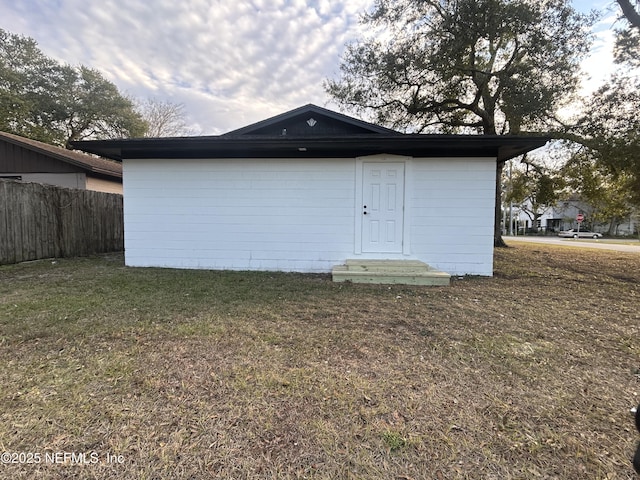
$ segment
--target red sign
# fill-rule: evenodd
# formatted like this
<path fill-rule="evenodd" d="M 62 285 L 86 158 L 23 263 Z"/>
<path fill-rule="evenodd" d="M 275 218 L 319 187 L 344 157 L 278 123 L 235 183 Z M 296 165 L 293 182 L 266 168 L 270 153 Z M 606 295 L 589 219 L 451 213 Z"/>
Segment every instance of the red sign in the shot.
<path fill-rule="evenodd" d="M 584 219 L 584 215 L 582 213 L 578 213 L 576 218 L 577 222 L 582 223 Z"/>

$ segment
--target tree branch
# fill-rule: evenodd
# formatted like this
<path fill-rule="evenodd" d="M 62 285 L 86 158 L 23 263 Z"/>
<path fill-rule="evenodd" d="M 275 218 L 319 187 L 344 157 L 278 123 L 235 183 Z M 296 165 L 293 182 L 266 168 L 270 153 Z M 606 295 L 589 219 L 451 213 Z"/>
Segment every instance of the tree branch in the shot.
<path fill-rule="evenodd" d="M 630 0 L 617 0 L 617 4 L 618 3 L 625 17 L 636 29 L 640 30 L 640 13 L 636 11 Z"/>

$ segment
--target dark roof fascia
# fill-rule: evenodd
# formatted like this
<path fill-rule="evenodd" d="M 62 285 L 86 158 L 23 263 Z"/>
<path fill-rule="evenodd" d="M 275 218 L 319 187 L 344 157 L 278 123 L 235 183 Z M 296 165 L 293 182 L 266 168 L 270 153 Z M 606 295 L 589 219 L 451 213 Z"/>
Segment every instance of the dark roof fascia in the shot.
<path fill-rule="evenodd" d="M 402 134 L 394 130 L 370 123 L 311 104 L 306 105 L 255 123 L 223 134 L 222 136 L 226 136 L 249 135 L 255 131 L 263 128 L 295 117 L 305 113 L 323 115 L 332 119 L 365 129 L 377 134 L 393 135 L 394 134 Z"/>
<path fill-rule="evenodd" d="M 122 184 L 122 173 L 104 172 L 94 169 L 92 170 L 87 170 L 86 175 L 89 177 L 95 178 L 117 183 Z"/>
<path fill-rule="evenodd" d="M 59 147 L 5 132 L 0 132 L 0 140 L 8 142 L 28 150 L 50 157 L 54 158 L 63 162 L 80 168 L 90 173 L 94 176 L 108 180 L 122 181 L 122 171 L 118 164 L 113 165 L 113 168 L 104 168 L 96 165 L 105 162 L 114 163 L 104 158 L 97 158 L 75 151 L 70 151 Z"/>
<path fill-rule="evenodd" d="M 543 146 L 549 141 L 551 137 L 529 136 L 448 135 L 402 134 L 372 136 L 364 134 L 332 137 L 294 137 L 236 136 L 194 137 L 79 141 L 70 143 L 75 148 L 115 160 L 153 158 L 339 158 L 350 158 L 384 153 L 420 157 L 496 157 L 500 163 Z"/>

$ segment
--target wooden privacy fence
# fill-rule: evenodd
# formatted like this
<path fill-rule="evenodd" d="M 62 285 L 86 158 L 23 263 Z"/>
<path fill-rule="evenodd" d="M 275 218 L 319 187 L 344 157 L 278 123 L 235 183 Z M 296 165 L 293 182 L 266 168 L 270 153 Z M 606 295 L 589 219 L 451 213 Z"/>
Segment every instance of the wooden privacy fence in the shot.
<path fill-rule="evenodd" d="M 0 265 L 44 258 L 82 256 L 107 252 L 120 251 L 124 250 L 123 205 L 122 195 L 83 190 L 62 188 L 34 183 L 24 183 L 13 181 L 0 181 Z"/>

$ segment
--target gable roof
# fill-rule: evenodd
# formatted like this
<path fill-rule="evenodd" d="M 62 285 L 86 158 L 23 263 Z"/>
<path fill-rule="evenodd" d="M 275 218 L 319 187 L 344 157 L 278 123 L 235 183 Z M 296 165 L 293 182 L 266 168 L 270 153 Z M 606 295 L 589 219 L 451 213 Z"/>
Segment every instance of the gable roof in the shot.
<path fill-rule="evenodd" d="M 219 136 L 94 140 L 70 142 L 72 147 L 115 160 L 150 158 L 166 158 L 170 159 L 193 158 L 350 158 L 384 153 L 417 157 L 495 157 L 499 161 L 505 161 L 545 145 L 551 138 L 536 136 L 473 135 L 404 134 L 312 105 L 301 107 Z"/>
<path fill-rule="evenodd" d="M 356 134 L 400 134 L 400 132 L 373 124 L 311 104 L 303 106 L 244 127 L 229 132 L 223 135 L 227 137 L 245 135 L 288 136 L 310 136 Z"/>
<path fill-rule="evenodd" d="M 59 147 L 5 132 L 0 131 L 0 140 L 20 147 L 55 159 L 65 163 L 79 168 L 84 171 L 98 176 L 121 180 L 122 178 L 122 164 L 114 161 L 89 155 L 76 151 L 69 150 Z"/>

